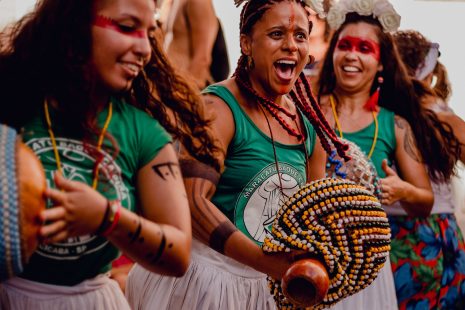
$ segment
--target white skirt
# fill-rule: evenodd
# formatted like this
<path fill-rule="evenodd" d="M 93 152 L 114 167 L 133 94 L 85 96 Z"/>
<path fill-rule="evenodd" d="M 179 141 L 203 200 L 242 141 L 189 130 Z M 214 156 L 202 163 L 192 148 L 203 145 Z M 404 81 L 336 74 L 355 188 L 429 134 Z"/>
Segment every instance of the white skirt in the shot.
<path fill-rule="evenodd" d="M 25 310 L 87 310 L 131 310 L 123 294 L 116 281 L 112 280 L 106 275 L 100 275 L 93 279 L 87 280 L 75 286 L 61 286 L 45 284 L 27 280 L 18 277 L 10 279 L 0 284 L 0 309 Z"/>
<path fill-rule="evenodd" d="M 148 271 L 136 264 L 132 269 L 129 274 L 126 286 L 126 296 L 132 309 L 157 309 L 188 310 L 197 309 L 208 310 L 228 309 L 237 310 L 276 309 L 275 303 L 267 285 L 266 276 L 259 272 L 230 258 L 220 254 L 205 245 L 194 239 L 192 246 L 192 261 L 186 274 L 180 278 L 162 276 Z"/>
<path fill-rule="evenodd" d="M 357 293 L 342 300 L 330 308 L 333 310 L 397 310 L 397 301 L 393 276 L 390 264 L 389 255 L 383 267 L 380 271 L 377 277 L 368 287 Z"/>

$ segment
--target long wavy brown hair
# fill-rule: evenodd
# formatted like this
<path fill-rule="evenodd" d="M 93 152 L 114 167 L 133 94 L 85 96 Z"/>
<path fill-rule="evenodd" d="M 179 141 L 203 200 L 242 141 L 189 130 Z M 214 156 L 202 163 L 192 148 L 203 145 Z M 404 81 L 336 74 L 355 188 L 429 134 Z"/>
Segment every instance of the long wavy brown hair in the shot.
<path fill-rule="evenodd" d="M 4 108 L 0 116 L 0 121 L 18 129 L 41 112 L 43 102 L 45 98 L 54 98 L 57 103 L 57 111 L 70 133 L 78 133 L 90 138 L 100 131 L 96 124 L 97 107 L 94 92 L 97 86 L 96 75 L 90 63 L 91 53 L 91 27 L 95 3 L 95 0 L 39 0 L 33 11 L 3 30 L 0 35 L 0 92 L 2 96 L 3 106 L 8 105 L 8 109 Z M 150 38 L 152 49 L 152 58 L 144 69 L 144 74 L 140 74 L 133 82 L 131 89 L 115 96 L 124 98 L 128 103 L 146 111 L 161 123 L 174 138 L 179 140 L 191 155 L 216 168 L 220 168 L 215 155 L 218 149 L 208 127 L 210 120 L 204 115 L 202 99 L 190 84 L 174 71 L 155 38 Z"/>
<path fill-rule="evenodd" d="M 384 107 L 407 120 L 412 130 L 419 150 L 422 156 L 423 161 L 428 168 L 430 178 L 435 181 L 448 180 L 454 172 L 455 164 L 460 154 L 460 145 L 449 126 L 438 119 L 434 112 L 421 107 L 421 97 L 432 92 L 423 86 L 424 84 L 410 77 L 395 45 L 392 35 L 382 31 L 382 27 L 378 20 L 370 16 L 362 16 L 355 13 L 348 13 L 344 24 L 333 34 L 319 78 L 319 97 L 333 93 L 337 82 L 334 72 L 333 55 L 340 34 L 348 24 L 363 23 L 375 25 L 380 47 L 380 61 L 383 66 L 382 76 L 384 81 L 380 88 L 378 105 Z M 372 94 L 379 85 L 375 77 L 371 89 Z"/>

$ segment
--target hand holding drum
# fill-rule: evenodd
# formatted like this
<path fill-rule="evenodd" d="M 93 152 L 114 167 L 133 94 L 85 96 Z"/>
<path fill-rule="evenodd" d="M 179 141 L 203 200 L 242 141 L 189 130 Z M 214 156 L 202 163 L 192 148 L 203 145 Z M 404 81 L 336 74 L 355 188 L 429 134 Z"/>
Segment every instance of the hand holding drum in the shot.
<path fill-rule="evenodd" d="M 320 309 L 328 307 L 368 286 L 377 276 L 385 261 L 390 249 L 390 229 L 386 215 L 376 197 L 366 188 L 348 180 L 328 178 L 309 183 L 288 199 L 279 211 L 272 227 L 271 233 L 264 239 L 263 250 L 267 252 L 288 252 L 293 250 L 308 253 L 308 257 L 293 263 L 280 282 L 270 277 L 268 279 L 271 290 L 278 308 L 292 309 L 309 307 Z"/>
<path fill-rule="evenodd" d="M 41 164 L 33 152 L 19 140 L 15 130 L 4 125 L 0 125 L 0 246 L 0 282 L 22 272 L 24 266 L 38 245 L 39 230 L 41 226 L 40 214 L 45 208 L 44 192 L 46 188 L 45 175 Z"/>

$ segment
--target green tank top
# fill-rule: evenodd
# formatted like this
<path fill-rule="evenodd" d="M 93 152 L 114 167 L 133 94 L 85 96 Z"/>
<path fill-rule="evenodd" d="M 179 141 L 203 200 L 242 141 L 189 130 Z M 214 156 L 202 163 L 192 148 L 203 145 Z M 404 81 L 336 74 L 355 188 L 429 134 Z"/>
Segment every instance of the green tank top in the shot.
<path fill-rule="evenodd" d="M 259 129 L 240 106 L 233 94 L 225 86 L 211 85 L 205 89 L 204 93 L 214 94 L 222 99 L 227 103 L 233 114 L 235 126 L 235 133 L 228 149 L 225 161 L 225 169 L 221 177 L 212 201 L 244 234 L 259 244 L 263 242 L 266 233 L 273 221 L 281 203 L 286 200 L 282 193 L 288 196 L 292 195 L 298 188 L 306 183 L 305 156 L 304 144 L 286 145 L 275 141 L 276 152 L 283 190 L 281 193 L 271 138 Z M 312 154 L 316 139 L 316 132 L 308 120 L 303 116 L 305 127 L 307 152 L 309 156 Z"/>
<path fill-rule="evenodd" d="M 394 118 L 395 114 L 387 109 L 381 107 L 377 117 L 379 126 L 377 141 L 371 159 L 377 171 L 379 177 L 384 178 L 385 174 L 381 167 L 383 159 L 387 159 L 389 165 L 391 167 L 396 146 L 395 129 Z M 365 154 L 369 153 L 371 149 L 375 132 L 375 124 L 373 121 L 370 125 L 358 131 L 349 133 L 343 132 L 343 137 L 348 140 L 358 145 Z M 339 132 L 336 128 L 336 132 L 339 136 Z"/>
<path fill-rule="evenodd" d="M 119 199 L 124 208 L 135 211 L 137 202 L 136 193 L 136 180 L 137 172 L 154 158 L 166 144 L 171 142 L 171 137 L 160 124 L 146 113 L 118 98 L 113 98 L 113 114 L 107 131 L 117 143 L 118 153 L 109 139 L 105 139 L 101 152 L 103 158 L 99 173 L 99 181 L 97 190 L 108 199 Z M 50 244 L 40 244 L 30 259 L 21 277 L 33 281 L 56 285 L 72 286 L 106 272 L 111 269 L 111 262 L 119 256 L 119 250 L 104 237 L 88 234 L 69 238 L 58 243 Z M 57 147 L 62 164 L 62 171 L 65 178 L 75 181 L 92 184 L 95 159 L 87 150 L 96 149 L 89 143 L 83 143 L 80 136 L 71 137 L 65 134 L 63 130 L 66 124 L 60 119 L 53 109 L 50 110 Z M 53 176 L 57 168 L 52 144 L 42 112 L 23 127 L 23 140 L 34 152 L 40 160 L 44 168 L 48 186 L 55 187 Z M 108 114 L 108 107 L 98 114 L 98 125 L 102 128 Z M 48 207 L 52 207 L 50 201 Z"/>

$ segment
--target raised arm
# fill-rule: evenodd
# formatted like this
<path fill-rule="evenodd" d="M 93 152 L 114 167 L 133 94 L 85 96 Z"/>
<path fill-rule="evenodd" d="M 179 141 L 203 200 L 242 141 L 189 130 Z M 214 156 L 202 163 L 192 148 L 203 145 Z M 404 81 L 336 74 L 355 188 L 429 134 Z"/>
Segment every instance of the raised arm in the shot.
<path fill-rule="evenodd" d="M 422 161 L 421 155 L 418 151 L 413 133 L 407 121 L 401 117 L 395 115 L 395 126 L 396 146 L 395 155 L 396 165 L 399 175 L 387 165 L 386 161 L 383 162 L 383 169 L 386 173 L 386 178 L 381 180 L 382 196 L 382 203 L 387 204 L 391 204 L 397 201 L 402 201 L 405 209 L 409 215 L 414 216 L 424 217 L 430 214 L 434 200 L 434 198 L 426 168 Z"/>
<path fill-rule="evenodd" d="M 210 71 L 210 67 L 212 60 L 212 50 L 217 34 L 219 26 L 214 10 L 213 4 L 211 0 L 187 0 L 186 7 L 186 14 L 191 32 L 191 56 L 190 65 L 188 70 L 193 76 L 200 89 L 204 88 L 207 82 L 211 83 L 212 81 Z"/>

